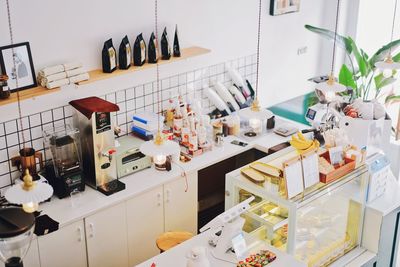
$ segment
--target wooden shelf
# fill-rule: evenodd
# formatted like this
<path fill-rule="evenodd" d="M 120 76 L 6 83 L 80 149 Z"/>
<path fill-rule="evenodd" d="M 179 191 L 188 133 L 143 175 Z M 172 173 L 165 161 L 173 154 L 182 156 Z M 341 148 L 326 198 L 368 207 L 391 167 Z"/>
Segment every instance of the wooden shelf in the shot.
<path fill-rule="evenodd" d="M 97 81 L 111 78 L 143 70 L 151 69 L 156 67 L 156 64 L 145 63 L 143 66 L 131 66 L 129 69 L 125 70 L 118 69 L 111 73 L 103 73 L 102 69 L 94 70 L 89 72 L 90 78 L 88 81 L 79 82 L 78 84 L 80 85 L 92 83 Z M 163 65 L 187 59 L 193 57 L 198 56 L 209 53 L 211 50 L 205 48 L 197 47 L 190 47 L 188 48 L 181 49 L 181 57 L 172 57 L 168 60 L 159 60 L 159 65 Z"/>
<path fill-rule="evenodd" d="M 152 68 L 156 68 L 156 64 L 145 63 L 144 65 L 139 67 L 133 66 L 126 70 L 122 70 L 118 69 L 111 73 L 103 73 L 101 69 L 89 71 L 90 78 L 88 81 L 80 82 L 79 81 L 78 85 L 83 85 L 92 83 L 98 81 L 115 77 Z M 212 51 L 205 48 L 193 46 L 187 48 L 181 49 L 181 57 L 171 57 L 170 60 L 159 60 L 159 65 L 162 65 L 184 60 L 194 57 L 209 53 Z M 60 91 L 60 88 L 51 89 L 47 89 L 43 87 L 39 86 L 37 87 L 20 91 L 20 100 L 33 99 L 36 97 Z M 12 93 L 10 97 L 4 100 L 0 100 L 0 106 L 1 106 L 17 102 L 17 93 Z"/>
<path fill-rule="evenodd" d="M 48 89 L 40 86 L 32 88 L 23 90 L 19 92 L 21 102 L 22 101 L 28 99 L 34 99 L 35 97 L 44 95 L 60 91 L 60 88 Z M 17 102 L 17 93 L 15 92 L 11 93 L 10 97 L 6 99 L 2 100 L 0 100 L 0 106 L 1 106 Z"/>

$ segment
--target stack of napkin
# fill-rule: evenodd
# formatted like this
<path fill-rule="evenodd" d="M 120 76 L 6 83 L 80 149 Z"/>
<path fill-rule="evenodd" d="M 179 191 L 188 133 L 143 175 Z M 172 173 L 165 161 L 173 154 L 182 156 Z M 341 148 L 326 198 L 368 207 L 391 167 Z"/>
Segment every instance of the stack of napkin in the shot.
<path fill-rule="evenodd" d="M 39 70 L 38 77 L 38 83 L 42 86 L 51 89 L 65 85 L 81 82 L 89 79 L 89 75 L 87 71 L 84 70 L 81 63 L 68 63 L 66 64 L 62 64 L 50 67 L 46 67 L 40 71 Z"/>

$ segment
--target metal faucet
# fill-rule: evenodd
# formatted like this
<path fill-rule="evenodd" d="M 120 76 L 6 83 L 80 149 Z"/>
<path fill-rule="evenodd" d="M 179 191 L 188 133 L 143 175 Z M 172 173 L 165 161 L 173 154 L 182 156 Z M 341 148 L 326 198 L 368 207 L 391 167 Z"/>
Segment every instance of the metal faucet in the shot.
<path fill-rule="evenodd" d="M 112 156 L 116 151 L 115 149 L 111 149 L 106 152 L 103 152 L 99 155 L 102 157 L 107 157 L 110 163 L 111 163 L 112 159 L 113 156 Z"/>

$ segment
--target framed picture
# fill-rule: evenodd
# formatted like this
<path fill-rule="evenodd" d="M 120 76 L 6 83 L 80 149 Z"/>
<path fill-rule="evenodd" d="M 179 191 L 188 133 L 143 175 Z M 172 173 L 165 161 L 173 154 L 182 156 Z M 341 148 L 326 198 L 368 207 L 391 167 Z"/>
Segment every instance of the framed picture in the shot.
<path fill-rule="evenodd" d="M 33 63 L 31 53 L 29 42 L 25 42 L 21 43 L 2 47 L 0 47 L 0 61 L 1 73 L 9 75 L 8 85 L 11 92 L 18 90 L 16 89 L 22 90 L 34 87 L 38 86 L 37 85 Z M 16 80 L 18 76 L 18 89 Z M 15 67 L 13 61 L 15 59 Z"/>
<path fill-rule="evenodd" d="M 270 15 L 274 16 L 286 14 L 295 12 L 299 12 L 300 8 L 300 1 L 302 0 L 270 0 Z"/>

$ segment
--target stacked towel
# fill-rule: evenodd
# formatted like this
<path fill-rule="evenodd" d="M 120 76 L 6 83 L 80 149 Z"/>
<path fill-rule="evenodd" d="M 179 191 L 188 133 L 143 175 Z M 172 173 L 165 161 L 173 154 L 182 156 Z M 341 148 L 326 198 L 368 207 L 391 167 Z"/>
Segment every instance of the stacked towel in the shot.
<path fill-rule="evenodd" d="M 65 64 L 59 65 L 43 68 L 38 74 L 38 81 L 41 86 L 51 89 L 65 85 L 81 82 L 89 79 L 89 75 L 87 71 L 84 70 L 81 63 L 69 63 Z"/>

